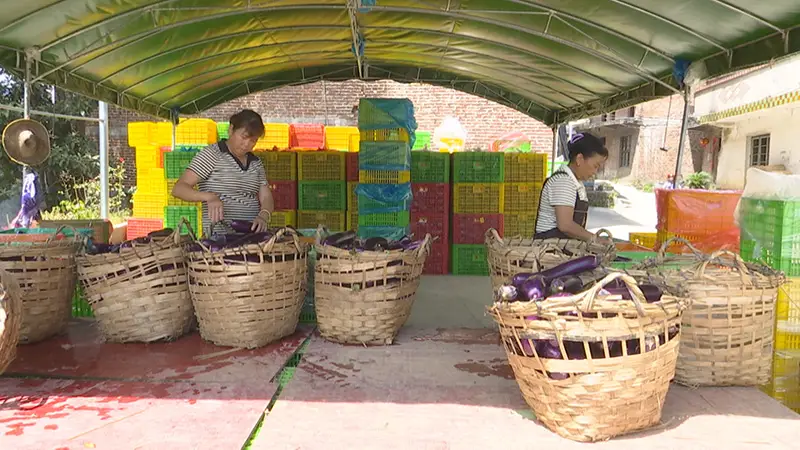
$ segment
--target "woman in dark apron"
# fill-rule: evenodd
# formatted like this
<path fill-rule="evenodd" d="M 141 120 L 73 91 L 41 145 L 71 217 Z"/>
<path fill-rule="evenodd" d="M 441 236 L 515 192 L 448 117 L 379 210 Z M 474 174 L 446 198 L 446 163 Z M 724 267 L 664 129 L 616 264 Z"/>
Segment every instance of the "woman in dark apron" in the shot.
<path fill-rule="evenodd" d="M 586 226 L 589 206 L 587 194 L 582 182 L 592 178 L 608 159 L 608 152 L 599 139 L 588 133 L 580 133 L 573 136 L 568 144 L 569 164 L 556 172 L 545 181 L 539 203 L 535 239 L 560 238 L 578 239 L 591 242 L 596 239 L 595 234 L 586 230 Z"/>

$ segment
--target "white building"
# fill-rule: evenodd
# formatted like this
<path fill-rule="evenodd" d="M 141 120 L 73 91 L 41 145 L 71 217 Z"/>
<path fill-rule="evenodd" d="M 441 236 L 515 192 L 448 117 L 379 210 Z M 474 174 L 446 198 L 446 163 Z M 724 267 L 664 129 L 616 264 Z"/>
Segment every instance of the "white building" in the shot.
<path fill-rule="evenodd" d="M 720 151 L 717 158 L 716 183 L 722 189 L 740 189 L 744 187 L 746 170 L 753 166 L 783 166 L 792 173 L 800 173 L 800 57 L 793 57 L 776 62 L 722 82 L 716 82 L 708 87 L 695 92 L 694 117 L 700 124 L 721 128 L 722 132 Z"/>

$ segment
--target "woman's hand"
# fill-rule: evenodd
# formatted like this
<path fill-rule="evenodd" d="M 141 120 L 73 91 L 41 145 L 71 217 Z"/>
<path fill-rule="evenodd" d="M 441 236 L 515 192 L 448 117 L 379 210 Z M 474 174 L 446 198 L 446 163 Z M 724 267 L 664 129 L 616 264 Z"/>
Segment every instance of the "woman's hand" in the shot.
<path fill-rule="evenodd" d="M 261 216 L 257 216 L 253 221 L 251 230 L 258 233 L 266 231 L 268 228 L 268 220 Z"/>
<path fill-rule="evenodd" d="M 222 202 L 216 194 L 209 193 L 209 197 L 206 201 L 209 215 L 209 217 L 212 223 L 216 223 L 222 221 L 224 218 L 224 208 Z"/>

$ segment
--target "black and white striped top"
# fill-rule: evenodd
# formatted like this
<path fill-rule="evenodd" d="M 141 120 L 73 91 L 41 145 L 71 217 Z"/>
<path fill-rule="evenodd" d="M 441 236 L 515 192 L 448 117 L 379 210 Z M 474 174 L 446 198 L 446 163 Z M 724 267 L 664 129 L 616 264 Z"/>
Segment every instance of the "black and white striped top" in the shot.
<path fill-rule="evenodd" d="M 558 224 L 555 209 L 556 206 L 565 206 L 574 207 L 576 202 L 576 196 L 585 201 L 588 197 L 584 186 L 577 179 L 569 167 L 565 166 L 557 171 L 547 180 L 541 194 L 540 201 L 535 229 L 536 233 L 543 233 L 557 228 Z"/>
<path fill-rule="evenodd" d="M 262 161 L 250 152 L 244 165 L 229 152 L 225 139 L 216 144 L 213 144 L 200 151 L 192 160 L 187 169 L 196 173 L 200 180 L 198 188 L 203 192 L 212 192 L 218 195 L 223 204 L 224 220 L 245 220 L 252 221 L 257 216 L 261 209 L 258 195 L 261 187 L 267 185 L 267 177 Z M 209 217 L 207 205 L 204 201 L 202 215 L 203 227 L 207 232 L 211 224 Z M 231 232 L 230 228 L 215 225 L 214 234 Z"/>

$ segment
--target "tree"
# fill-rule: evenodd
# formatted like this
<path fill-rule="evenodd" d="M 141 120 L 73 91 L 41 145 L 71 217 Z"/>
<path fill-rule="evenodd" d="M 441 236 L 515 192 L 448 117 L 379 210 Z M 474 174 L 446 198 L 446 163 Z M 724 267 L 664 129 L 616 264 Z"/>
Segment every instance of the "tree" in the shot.
<path fill-rule="evenodd" d="M 98 144 L 85 134 L 87 122 L 61 119 L 45 116 L 32 117 L 43 123 L 50 133 L 51 145 L 51 157 L 41 166 L 36 168 L 39 173 L 47 205 L 57 205 L 65 198 L 61 193 L 70 190 L 71 185 L 85 183 L 99 176 Z M 41 111 L 88 117 L 92 115 L 96 105 L 94 101 L 73 93 L 41 84 L 33 84 L 31 91 L 30 108 Z M 22 174 L 22 167 L 11 161 L 5 153 L 0 158 L 0 200 L 19 197 Z M 23 97 L 23 82 L 15 75 L 0 69 L 0 100 L 2 104 L 22 107 Z M 5 127 L 9 122 L 23 117 L 23 113 L 0 109 L 0 126 Z M 53 96 L 57 101 L 53 103 Z"/>

